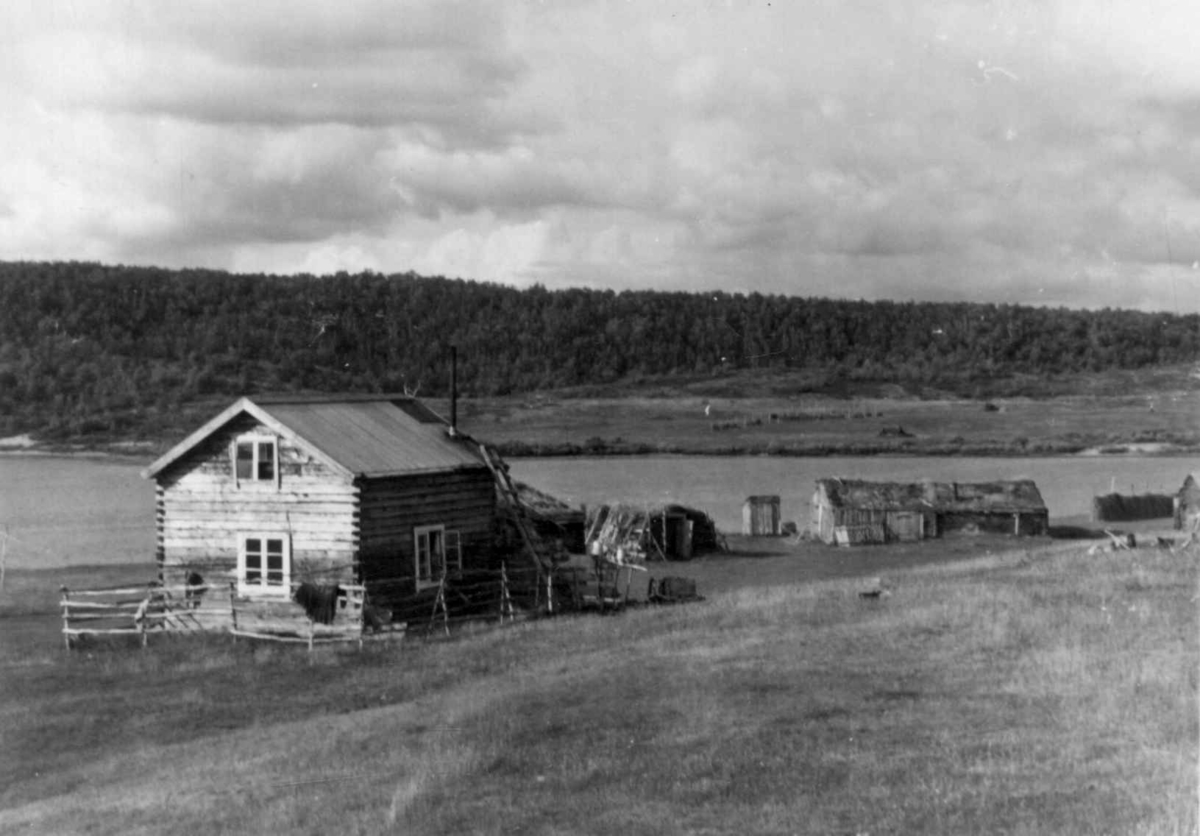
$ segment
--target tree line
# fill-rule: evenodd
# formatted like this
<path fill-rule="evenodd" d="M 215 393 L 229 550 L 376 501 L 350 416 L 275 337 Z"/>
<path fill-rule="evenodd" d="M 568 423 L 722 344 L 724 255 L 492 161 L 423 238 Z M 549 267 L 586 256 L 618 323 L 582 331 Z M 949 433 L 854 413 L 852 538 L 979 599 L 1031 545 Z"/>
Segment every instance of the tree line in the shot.
<path fill-rule="evenodd" d="M 527 288 L 404 273 L 276 276 L 64 262 L 0 262 L 0 434 L 32 431 L 59 437 L 95 434 L 156 434 L 190 403 L 264 392 L 377 392 L 419 388 L 420 395 L 446 394 L 450 346 L 458 347 L 460 391 L 467 396 L 503 395 L 532 390 L 738 374 L 743 370 L 809 370 L 828 385 L 856 381 L 934 384 L 957 390 L 1014 375 L 1058 375 L 1191 362 L 1200 358 L 1200 316 L 968 303 L 870 302 L 779 295 Z"/>

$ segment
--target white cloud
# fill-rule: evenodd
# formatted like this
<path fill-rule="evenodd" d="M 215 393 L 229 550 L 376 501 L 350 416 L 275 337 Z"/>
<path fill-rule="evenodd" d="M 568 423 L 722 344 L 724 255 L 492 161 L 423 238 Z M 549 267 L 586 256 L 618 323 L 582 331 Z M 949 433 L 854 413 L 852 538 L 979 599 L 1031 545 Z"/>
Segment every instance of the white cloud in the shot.
<path fill-rule="evenodd" d="M 549 225 L 542 220 L 529 223 L 505 225 L 490 225 L 486 231 L 474 231 L 460 227 L 440 236 L 429 244 L 414 260 L 414 269 L 423 274 L 473 278 L 517 284 L 525 284 L 530 268 L 540 260 L 545 249 L 549 231 Z"/>
<path fill-rule="evenodd" d="M 993 0 L 989 4 L 908 0 L 882 7 L 817 1 L 777 4 L 472 3 L 387 1 L 142 4 L 97 0 L 84 4 L 13 4 L 0 15 L 8 37 L 0 55 L 0 103 L 9 117 L 0 129 L 0 258 L 85 258 L 268 271 L 407 270 L 521 283 L 752 289 L 861 297 L 970 298 L 1073 304 L 1200 307 L 1170 268 L 1200 259 L 1200 175 L 1194 170 L 1200 66 L 1189 40 L 1199 13 L 1183 2 Z"/>

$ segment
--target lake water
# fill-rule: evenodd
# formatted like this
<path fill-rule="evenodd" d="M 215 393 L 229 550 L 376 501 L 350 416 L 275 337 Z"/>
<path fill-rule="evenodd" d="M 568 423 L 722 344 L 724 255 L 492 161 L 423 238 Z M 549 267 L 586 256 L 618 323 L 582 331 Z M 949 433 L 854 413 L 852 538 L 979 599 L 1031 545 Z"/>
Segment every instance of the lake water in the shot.
<path fill-rule="evenodd" d="M 805 526 L 809 516 L 808 507 L 817 479 L 835 476 L 873 480 L 910 482 L 924 480 L 969 482 L 1030 478 L 1036 481 L 1053 520 L 1090 515 L 1093 496 L 1111 493 L 1175 493 L 1188 473 L 1200 469 L 1200 457 L 1065 457 L 1043 458 L 877 457 L 782 458 L 778 457 L 665 457 L 524 459 L 511 462 L 512 475 L 574 504 L 625 501 L 639 503 L 672 500 L 706 510 L 723 531 L 740 531 L 742 502 L 750 495 L 780 495 L 783 518 Z"/>
<path fill-rule="evenodd" d="M 14 568 L 145 561 L 152 564 L 155 546 L 154 482 L 140 478 L 140 471 L 149 463 L 104 458 L 8 455 L 0 457 L 0 535 L 7 531 L 6 566 Z"/>
<path fill-rule="evenodd" d="M 742 501 L 752 494 L 780 494 L 785 518 L 804 525 L 815 479 L 831 476 L 886 480 L 979 481 L 1030 477 L 1037 482 L 1054 520 L 1088 515 L 1092 497 L 1109 491 L 1175 493 L 1189 472 L 1200 472 L 1200 457 L 1072 457 L 1015 459 L 911 457 L 773 458 L 767 457 L 680 457 L 518 459 L 510 462 L 514 476 L 573 503 L 677 501 L 703 509 L 726 531 L 740 531 Z M 0 456 L 0 533 L 7 532 L 5 555 L 9 569 L 143 561 L 152 563 L 154 550 L 154 485 L 139 475 L 148 462 L 99 458 L 5 455 Z"/>

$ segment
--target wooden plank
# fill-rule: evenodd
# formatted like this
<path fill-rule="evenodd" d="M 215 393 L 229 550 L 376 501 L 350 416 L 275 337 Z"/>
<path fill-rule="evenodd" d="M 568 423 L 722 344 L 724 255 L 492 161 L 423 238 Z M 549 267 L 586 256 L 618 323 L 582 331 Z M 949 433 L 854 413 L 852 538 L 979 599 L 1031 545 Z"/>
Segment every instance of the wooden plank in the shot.
<path fill-rule="evenodd" d="M 233 465 L 228 462 L 228 451 L 221 455 L 224 461 L 219 464 L 210 462 L 195 462 L 186 472 L 181 470 L 177 477 L 162 483 L 169 490 L 205 485 L 225 487 L 234 491 L 270 491 L 294 489 L 299 486 L 310 485 L 330 486 L 335 485 L 353 487 L 355 480 L 327 468 L 290 468 L 284 463 L 280 483 L 239 480 L 234 479 Z"/>
<path fill-rule="evenodd" d="M 336 643 L 355 641 L 361 639 L 359 634 L 347 634 L 343 636 L 314 636 L 311 640 L 307 635 L 300 636 L 279 635 L 268 633 L 253 632 L 239 628 L 229 632 L 235 636 L 290 643 L 311 643 L 315 644 Z"/>
<path fill-rule="evenodd" d="M 356 501 L 358 491 L 351 485 L 314 482 L 310 484 L 293 484 L 279 490 L 257 491 L 238 489 L 231 485 L 215 484 L 210 486 L 200 485 L 185 487 L 175 487 L 164 493 L 163 501 L 169 506 L 181 500 L 197 499 L 215 501 L 251 501 L 275 499 L 285 503 L 301 503 L 315 500 L 346 501 Z"/>
<path fill-rule="evenodd" d="M 339 537 L 349 537 L 353 532 L 354 527 L 352 521 L 344 517 L 313 517 L 301 514 L 286 516 L 271 513 L 255 516 L 231 516 L 224 518 L 216 518 L 185 520 L 168 520 L 164 525 L 164 533 L 185 536 L 190 532 L 224 533 L 233 536 L 241 532 L 264 531 L 273 531 L 299 533 L 323 533 Z"/>
<path fill-rule="evenodd" d="M 327 494 L 320 494 L 307 497 L 257 497 L 250 501 L 243 501 L 241 497 L 216 497 L 208 495 L 178 496 L 165 503 L 164 513 L 171 516 L 183 513 L 212 512 L 226 513 L 231 509 L 252 509 L 256 511 L 275 510 L 292 513 L 301 512 L 317 514 L 345 514 L 358 512 L 358 503 L 353 497 Z"/>
<path fill-rule="evenodd" d="M 210 551 L 216 554 L 229 553 L 236 559 L 238 531 L 232 530 L 208 531 L 188 531 L 177 533 L 169 529 L 164 534 L 164 544 L 168 552 L 177 549 L 197 549 Z M 352 550 L 356 543 L 348 532 L 332 533 L 292 530 L 293 546 L 311 550 L 327 550 L 331 551 Z M 285 534 L 289 532 L 269 527 L 257 529 L 259 533 L 272 534 Z M 247 527 L 244 533 L 254 533 L 255 529 Z"/>
<path fill-rule="evenodd" d="M 60 606 L 69 608 L 72 612 L 81 611 L 111 611 L 133 613 L 141 606 L 142 600 L 126 603 L 108 603 L 89 601 L 72 600 L 68 602 L 61 602 Z"/>
<path fill-rule="evenodd" d="M 237 554 L 234 548 L 218 549 L 210 547 L 191 549 L 181 547 L 167 550 L 160 568 L 169 569 L 196 568 L 208 584 L 215 582 L 205 572 L 237 572 Z M 336 548 L 294 549 L 292 553 L 292 564 L 294 569 L 303 566 L 312 566 L 316 570 L 353 565 L 359 553 L 346 546 Z M 186 583 L 186 575 L 164 579 L 171 583 Z"/>

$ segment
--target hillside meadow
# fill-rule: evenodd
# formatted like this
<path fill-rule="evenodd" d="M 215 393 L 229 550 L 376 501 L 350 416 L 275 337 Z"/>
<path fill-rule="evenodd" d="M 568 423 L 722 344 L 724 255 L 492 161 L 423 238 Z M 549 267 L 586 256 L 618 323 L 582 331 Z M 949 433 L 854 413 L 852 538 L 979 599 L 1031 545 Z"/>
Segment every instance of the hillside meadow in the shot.
<path fill-rule="evenodd" d="M 532 396 L 471 400 L 458 405 L 463 428 L 512 455 L 672 453 L 808 456 L 896 454 L 910 455 L 1037 456 L 1072 454 L 1089 451 L 1117 454 L 1145 450 L 1179 453 L 1200 449 L 1200 391 L 1190 388 L 1151 393 L 1061 395 L 1049 398 L 1012 397 L 976 400 L 939 396 L 912 397 L 901 391 L 860 397 L 766 394 L 702 394 L 678 388 L 612 396 L 544 393 Z M 448 403 L 434 399 L 431 404 L 448 415 Z"/>
<path fill-rule="evenodd" d="M 94 642 L 68 655 L 57 637 L 56 586 L 126 582 L 142 575 L 132 567 L 9 572 L 0 600 L 0 831 L 45 834 L 302 833 L 400 834 L 965 833 L 1193 834 L 1197 829 L 1197 554 L 1146 548 L 1120 552 L 1092 549 L 1094 543 L 1039 541 L 1031 547 L 883 574 L 890 597 L 863 599 L 861 578 L 757 585 L 748 560 L 741 584 L 719 583 L 702 603 L 528 622 L 438 641 L 417 640 L 322 652 L 210 638 L 159 638 L 146 649 Z M 713 558 L 713 568 L 729 574 L 732 558 Z M 703 583 L 706 559 L 691 565 Z"/>

